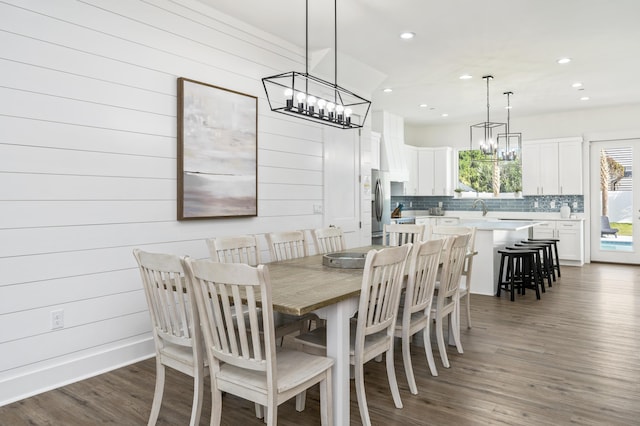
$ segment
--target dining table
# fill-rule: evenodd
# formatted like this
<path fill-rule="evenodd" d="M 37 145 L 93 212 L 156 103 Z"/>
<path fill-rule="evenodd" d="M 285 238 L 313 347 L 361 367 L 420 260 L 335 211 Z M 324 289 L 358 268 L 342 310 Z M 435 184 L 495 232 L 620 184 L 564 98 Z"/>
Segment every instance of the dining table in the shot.
<path fill-rule="evenodd" d="M 363 276 L 363 268 L 344 269 L 323 265 L 323 254 L 319 254 L 300 258 L 268 263 L 273 311 L 301 316 L 310 313 L 314 313 L 326 321 L 327 341 L 327 356 L 335 359 L 332 371 L 332 390 L 334 425 L 350 425 L 350 400 L 349 323 L 351 318 L 357 311 Z M 384 247 L 373 245 L 344 250 L 349 253 L 366 253 L 370 250 Z"/>

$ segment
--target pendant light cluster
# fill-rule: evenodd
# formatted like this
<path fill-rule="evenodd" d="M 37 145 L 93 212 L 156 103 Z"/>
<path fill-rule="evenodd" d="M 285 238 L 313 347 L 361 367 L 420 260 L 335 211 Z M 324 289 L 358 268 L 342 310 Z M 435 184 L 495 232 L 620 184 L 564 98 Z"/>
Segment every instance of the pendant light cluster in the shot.
<path fill-rule="evenodd" d="M 337 0 L 334 0 L 334 84 L 309 74 L 308 69 L 309 60 L 308 55 L 308 30 L 309 26 L 308 11 L 308 0 L 306 0 L 306 68 L 304 73 L 293 71 L 263 78 L 262 80 L 269 105 L 272 111 L 343 129 L 362 128 L 370 108 L 371 102 L 337 85 Z"/>
<path fill-rule="evenodd" d="M 486 81 L 487 92 L 486 93 L 487 110 L 486 121 L 481 123 L 475 124 L 470 126 L 470 150 L 479 149 L 483 155 L 481 160 L 497 162 L 500 161 L 514 161 L 519 158 L 521 147 L 521 133 L 510 133 L 509 125 L 510 117 L 510 96 L 513 92 L 506 92 L 508 105 L 508 112 L 507 123 L 493 122 L 490 119 L 489 84 L 493 76 L 489 75 L 482 76 Z"/>

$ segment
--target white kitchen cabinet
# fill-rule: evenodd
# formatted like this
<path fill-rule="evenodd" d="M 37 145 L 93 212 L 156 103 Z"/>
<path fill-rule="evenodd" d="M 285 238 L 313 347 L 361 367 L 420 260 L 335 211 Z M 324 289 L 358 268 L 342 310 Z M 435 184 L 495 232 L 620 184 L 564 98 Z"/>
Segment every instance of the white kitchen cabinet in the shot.
<path fill-rule="evenodd" d="M 533 227 L 533 238 L 544 239 L 558 239 L 557 248 L 558 246 L 558 256 L 561 263 L 571 265 L 582 265 L 584 261 L 583 236 L 583 220 L 550 220 L 540 225 Z"/>
<path fill-rule="evenodd" d="M 453 153 L 453 149 L 449 147 L 444 147 L 440 148 L 417 148 L 418 169 L 417 172 L 418 177 L 417 194 L 422 195 L 430 196 L 437 195 L 450 195 L 452 191 L 453 177 L 453 167 L 452 163 Z"/>
<path fill-rule="evenodd" d="M 415 146 L 409 145 L 404 145 L 404 150 L 408 172 L 408 181 L 404 183 L 404 195 L 418 195 L 418 156 L 417 154 L 418 150 Z"/>
<path fill-rule="evenodd" d="M 379 170 L 381 165 L 380 162 L 381 136 L 382 135 L 376 132 L 371 132 L 371 169 Z"/>
<path fill-rule="evenodd" d="M 524 195 L 582 195 L 582 138 L 567 138 L 566 139 L 537 141 L 525 141 L 522 145 L 522 183 Z"/>

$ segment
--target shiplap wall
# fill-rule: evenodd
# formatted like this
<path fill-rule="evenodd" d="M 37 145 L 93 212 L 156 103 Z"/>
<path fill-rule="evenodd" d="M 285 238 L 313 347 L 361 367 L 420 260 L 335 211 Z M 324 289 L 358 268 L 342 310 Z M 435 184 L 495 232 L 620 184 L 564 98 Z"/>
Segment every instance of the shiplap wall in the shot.
<path fill-rule="evenodd" d="M 269 112 L 260 77 L 303 67 L 305 52 L 191 0 L 0 0 L 0 283 L 0 405 L 152 355 L 153 351 L 148 315 L 132 248 L 207 257 L 205 237 L 322 227 L 322 215 L 313 214 L 313 205 L 323 203 L 323 129 L 315 124 Z M 176 78 L 184 77 L 258 96 L 258 205 L 259 217 L 185 222 L 176 222 Z M 51 310 L 64 309 L 64 329 L 51 331 Z"/>

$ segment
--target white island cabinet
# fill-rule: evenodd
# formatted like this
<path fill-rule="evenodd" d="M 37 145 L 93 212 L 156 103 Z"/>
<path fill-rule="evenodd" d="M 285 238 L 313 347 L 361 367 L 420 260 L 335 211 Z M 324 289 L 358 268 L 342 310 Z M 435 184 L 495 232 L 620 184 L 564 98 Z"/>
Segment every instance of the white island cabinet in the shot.
<path fill-rule="evenodd" d="M 499 276 L 500 254 L 496 252 L 506 246 L 529 238 L 530 229 L 539 225 L 544 222 L 532 221 L 511 221 L 502 220 L 498 221 L 461 221 L 460 226 L 477 227 L 475 249 L 477 253 L 473 263 L 473 268 L 471 278 L 471 293 L 486 295 L 495 295 L 497 291 L 497 281 Z"/>
<path fill-rule="evenodd" d="M 584 264 L 583 233 L 583 219 L 566 219 L 564 220 L 551 220 L 543 222 L 533 230 L 533 238 L 542 239 L 557 239 L 558 255 L 561 265 L 581 266 Z"/>

